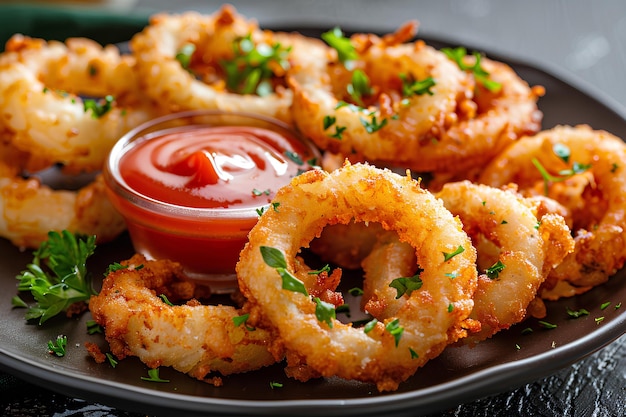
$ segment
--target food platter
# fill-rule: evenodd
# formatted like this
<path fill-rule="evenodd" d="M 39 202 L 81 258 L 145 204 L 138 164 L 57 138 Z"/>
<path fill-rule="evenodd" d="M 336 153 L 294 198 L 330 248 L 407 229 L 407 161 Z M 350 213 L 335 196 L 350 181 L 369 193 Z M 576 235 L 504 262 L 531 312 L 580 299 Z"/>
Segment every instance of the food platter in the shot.
<path fill-rule="evenodd" d="M 35 383 L 57 391 L 121 408 L 149 414 L 221 415 L 225 414 L 272 415 L 286 414 L 365 415 L 400 412 L 410 409 L 422 413 L 441 411 L 457 404 L 503 391 L 546 376 L 583 358 L 626 333 L 626 307 L 615 308 L 626 301 L 625 271 L 621 271 L 606 284 L 578 297 L 548 303 L 547 321 L 555 325 L 553 329 L 543 329 L 536 320 L 530 320 L 501 333 L 474 348 L 451 347 L 391 393 L 378 393 L 375 386 L 335 379 L 315 380 L 303 383 L 288 379 L 279 365 L 251 373 L 224 378 L 224 386 L 217 387 L 199 382 L 169 369 L 161 369 L 161 376 L 170 383 L 145 382 L 140 378 L 147 375 L 147 368 L 134 358 L 123 360 L 114 368 L 107 364 L 98 364 L 86 354 L 84 342 L 95 342 L 107 351 L 102 335 L 88 335 L 86 329 L 89 312 L 76 319 L 54 318 L 42 326 L 26 323 L 23 318 L 24 310 L 11 307 L 11 297 L 16 294 L 16 276 L 32 258 L 31 251 L 20 252 L 6 240 L 0 240 L 0 287 L 4 295 L 0 299 L 0 366 Z M 532 85 L 543 85 L 548 93 L 538 102 L 544 114 L 543 129 L 559 124 L 587 124 L 626 138 L 626 122 L 624 115 L 581 85 L 574 86 L 539 68 L 504 57 L 494 56 L 485 51 L 490 57 L 509 63 Z M 127 235 L 99 247 L 89 266 L 97 286 L 108 263 L 131 257 L 133 250 Z M 60 334 L 68 336 L 68 354 L 61 359 L 47 353 L 47 342 Z M 566 314 L 567 308 L 574 310 L 585 308 L 591 314 L 574 320 Z M 445 45 L 433 39 L 425 39 L 431 46 L 440 47 Z M 282 382 L 282 388 L 272 388 L 271 382 Z M 612 302 L 608 308 L 600 309 L 606 302 Z M 533 328 L 529 335 L 521 330 Z M 314 29 L 306 34 L 317 34 Z"/>

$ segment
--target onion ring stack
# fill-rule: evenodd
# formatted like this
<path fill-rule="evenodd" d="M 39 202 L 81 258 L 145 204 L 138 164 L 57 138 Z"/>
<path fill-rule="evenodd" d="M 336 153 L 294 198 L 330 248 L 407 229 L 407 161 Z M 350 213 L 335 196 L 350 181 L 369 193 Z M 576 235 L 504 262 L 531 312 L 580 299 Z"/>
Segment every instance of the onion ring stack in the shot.
<path fill-rule="evenodd" d="M 431 193 L 419 187 L 419 183 L 408 177 L 402 177 L 389 171 L 362 164 L 348 165 L 330 174 L 320 170 L 310 171 L 294 178 L 289 185 L 279 190 L 274 201 L 281 203 L 278 209 L 266 211 L 249 234 L 249 242 L 242 252 L 237 268 L 241 292 L 248 299 L 248 306 L 262 324 L 270 327 L 281 345 L 286 348 L 289 367 L 305 365 L 321 375 L 376 383 L 379 391 L 392 390 L 451 343 L 466 335 L 465 324 L 473 305 L 471 298 L 476 284 L 475 251 L 460 224 Z M 402 295 L 402 306 L 394 311 L 379 310 L 370 329 L 358 328 L 334 319 L 320 321 L 316 315 L 316 301 L 303 293 L 284 289 L 281 278 L 285 273 L 297 275 L 295 256 L 327 225 L 352 222 L 378 222 L 386 229 L 396 231 L 400 239 L 414 247 L 421 273 L 422 289 Z M 271 248 L 283 254 L 287 266 L 281 272 L 263 261 L 262 247 Z"/>

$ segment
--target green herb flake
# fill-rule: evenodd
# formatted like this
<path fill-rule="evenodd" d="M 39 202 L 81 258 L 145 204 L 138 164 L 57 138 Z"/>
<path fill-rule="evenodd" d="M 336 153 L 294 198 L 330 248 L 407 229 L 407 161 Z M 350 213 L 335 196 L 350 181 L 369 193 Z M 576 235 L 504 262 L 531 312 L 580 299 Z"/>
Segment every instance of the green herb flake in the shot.
<path fill-rule="evenodd" d="M 402 277 L 393 279 L 389 285 L 389 287 L 396 289 L 397 293 L 396 300 L 404 295 L 410 296 L 413 290 L 417 290 L 421 288 L 423 283 L 420 278 L 419 273 L 411 277 Z"/>
<path fill-rule="evenodd" d="M 161 298 L 164 303 L 170 306 L 174 306 L 174 304 L 170 301 L 166 295 L 167 294 L 161 294 L 160 293 L 159 298 Z"/>
<path fill-rule="evenodd" d="M 394 336 L 395 346 L 397 347 L 399 343 L 404 330 L 404 328 L 403 327 L 399 325 L 399 319 L 396 318 L 396 319 L 390 322 L 385 326 L 385 330 L 389 332 L 390 334 Z"/>
<path fill-rule="evenodd" d="M 363 330 L 365 334 L 369 333 L 370 332 L 374 329 L 378 322 L 378 320 L 374 318 L 375 319 L 373 319 L 365 324 Z"/>
<path fill-rule="evenodd" d="M 413 349 L 409 347 L 409 351 L 412 359 L 416 359 L 420 357 L 419 356 L 417 352 Z"/>
<path fill-rule="evenodd" d="M 307 273 L 310 275 L 318 275 L 324 272 L 329 273 L 331 269 L 329 265 L 330 264 L 327 264 L 321 268 L 317 270 L 312 270 Z"/>
<path fill-rule="evenodd" d="M 341 63 L 346 64 L 357 59 L 358 55 L 349 38 L 344 36 L 343 32 L 338 26 L 329 31 L 321 34 L 321 38 L 330 46 L 337 51 L 338 58 Z"/>
<path fill-rule="evenodd" d="M 318 297 L 314 297 L 313 300 L 316 304 L 315 312 L 316 318 L 321 322 L 325 322 L 331 329 L 333 326 L 333 322 L 336 317 L 336 312 L 335 307 L 333 304 L 323 301 Z"/>
<path fill-rule="evenodd" d="M 527 327 L 523 329 L 522 328 L 521 333 L 523 335 L 533 333 L 533 329 L 529 327 Z"/>
<path fill-rule="evenodd" d="M 346 87 L 348 93 L 355 103 L 356 103 L 360 106 L 363 106 L 363 102 L 362 100 L 363 96 L 368 96 L 372 94 L 372 89 L 369 78 L 365 72 L 357 68 L 352 74 L 351 82 Z"/>
<path fill-rule="evenodd" d="M 302 165 L 305 163 L 304 162 L 301 157 L 298 153 L 292 151 L 286 150 L 284 153 L 285 156 L 298 165 Z"/>
<path fill-rule="evenodd" d="M 99 323 L 94 320 L 88 320 L 86 323 L 87 333 L 91 335 L 97 333 L 102 334 L 103 332 L 103 328 Z"/>
<path fill-rule="evenodd" d="M 447 261 L 451 259 L 455 256 L 465 251 L 464 250 L 463 246 L 459 246 L 455 251 L 450 253 L 444 252 L 442 252 L 444 256 L 444 261 Z"/>
<path fill-rule="evenodd" d="M 603 316 L 599 317 L 597 317 L 594 319 L 596 323 L 596 324 L 600 324 L 603 320 L 604 322 L 605 317 Z"/>
<path fill-rule="evenodd" d="M 505 265 L 501 260 L 499 260 L 490 267 L 485 270 L 487 277 L 493 280 L 494 280 L 498 278 L 500 273 L 504 270 L 506 266 Z"/>
<path fill-rule="evenodd" d="M 191 43 L 185 43 L 180 49 L 175 56 L 176 61 L 178 61 L 182 67 L 184 69 L 188 70 L 191 63 L 192 56 L 196 50 L 195 44 Z"/>
<path fill-rule="evenodd" d="M 171 381 L 164 379 L 160 378 L 159 373 L 159 368 L 148 369 L 148 377 L 141 377 L 142 380 L 152 382 L 166 383 Z"/>
<path fill-rule="evenodd" d="M 348 291 L 351 296 L 356 296 L 354 297 L 361 296 L 365 293 L 364 292 L 363 289 L 356 287 L 354 287 L 348 290 Z"/>
<path fill-rule="evenodd" d="M 235 326 L 238 327 L 246 323 L 249 317 L 249 314 L 247 313 L 245 314 L 231 318 Z"/>
<path fill-rule="evenodd" d="M 255 189 L 252 190 L 252 195 L 257 196 L 266 195 L 270 195 L 271 193 L 270 189 L 263 190 L 259 190 L 255 188 Z"/>
<path fill-rule="evenodd" d="M 578 318 L 589 315 L 589 311 L 583 308 L 582 308 L 578 310 L 572 310 L 568 307 L 566 311 L 569 317 L 574 318 Z"/>
<path fill-rule="evenodd" d="M 114 368 L 117 366 L 118 362 L 113 356 L 112 354 L 107 352 L 105 355 L 111 367 Z"/>
<path fill-rule="evenodd" d="M 54 354 L 59 357 L 65 356 L 66 352 L 67 340 L 67 336 L 62 335 L 58 335 L 55 341 L 48 341 L 47 344 L 49 354 Z"/>
<path fill-rule="evenodd" d="M 326 130 L 335 124 L 337 119 L 333 116 L 327 115 L 323 117 L 323 129 Z"/>
<path fill-rule="evenodd" d="M 546 321 L 540 321 L 538 322 L 540 326 L 546 329 L 553 329 L 557 327 L 557 325 L 555 324 L 550 323 Z"/>
<path fill-rule="evenodd" d="M 453 312 L 454 308 L 454 304 L 453 303 L 449 303 L 448 307 L 447 308 L 448 313 L 449 313 Z"/>
<path fill-rule="evenodd" d="M 112 105 L 115 99 L 112 95 L 108 95 L 101 99 L 97 100 L 95 99 L 87 99 L 83 100 L 83 104 L 85 113 L 91 110 L 91 114 L 93 119 L 98 119 L 102 117 L 106 114 L 112 109 Z"/>
<path fill-rule="evenodd" d="M 604 302 L 606 303 L 602 303 L 600 307 L 601 310 L 604 310 L 611 305 L 611 302 Z"/>
<path fill-rule="evenodd" d="M 416 95 L 432 95 L 435 93 L 431 90 L 436 84 L 435 79 L 431 77 L 428 77 L 422 80 L 415 80 L 412 78 L 405 75 L 407 74 L 401 74 L 400 77 L 402 81 L 402 91 L 403 97 L 410 97 Z"/>
<path fill-rule="evenodd" d="M 447 57 L 455 62 L 462 71 L 470 71 L 474 76 L 476 80 L 491 92 L 499 92 L 503 88 L 501 84 L 489 78 L 489 73 L 482 67 L 481 62 L 482 56 L 479 52 L 473 51 L 472 55 L 474 58 L 474 62 L 471 66 L 465 62 L 465 58 L 468 54 L 466 48 L 462 47 L 455 48 L 442 48 L 441 50 Z"/>
<path fill-rule="evenodd" d="M 271 389 L 281 388 L 283 387 L 283 383 L 278 382 L 274 381 L 270 381 L 269 385 Z"/>

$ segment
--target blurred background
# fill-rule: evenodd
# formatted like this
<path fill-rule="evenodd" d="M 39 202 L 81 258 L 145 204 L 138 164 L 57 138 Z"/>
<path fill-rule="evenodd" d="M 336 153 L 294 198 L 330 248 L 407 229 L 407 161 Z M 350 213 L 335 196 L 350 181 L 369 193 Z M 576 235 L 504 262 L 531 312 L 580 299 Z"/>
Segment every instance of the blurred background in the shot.
<path fill-rule="evenodd" d="M 310 26 L 328 28 L 337 25 L 375 31 L 389 31 L 411 18 L 419 21 L 421 35 L 517 58 L 546 70 L 588 92 L 600 95 L 617 107 L 626 107 L 626 3 L 622 0 L 604 0 L 597 2 L 582 0 L 386 0 L 231 0 L 239 12 L 249 17 L 255 17 L 263 27 L 305 27 Z M 209 0 L 74 0 L 0 1 L 0 39 L 3 43 L 13 32 L 27 32 L 55 37 L 65 34 L 90 36 L 112 42 L 125 40 L 153 13 L 160 11 L 174 12 L 192 9 L 209 13 L 214 11 L 224 2 Z"/>

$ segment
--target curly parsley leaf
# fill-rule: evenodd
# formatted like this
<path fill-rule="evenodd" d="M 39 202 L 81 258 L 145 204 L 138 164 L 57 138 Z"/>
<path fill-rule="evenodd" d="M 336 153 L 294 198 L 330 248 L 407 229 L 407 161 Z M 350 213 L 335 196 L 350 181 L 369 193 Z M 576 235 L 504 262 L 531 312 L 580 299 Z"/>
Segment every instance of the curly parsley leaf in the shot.
<path fill-rule="evenodd" d="M 43 242 L 34 253 L 33 261 L 16 277 L 19 281 L 18 290 L 31 292 L 37 304 L 27 309 L 26 320 L 39 319 L 39 325 L 62 312 L 66 311 L 73 304 L 79 302 L 87 302 L 91 296 L 96 294 L 91 284 L 91 277 L 87 270 L 86 261 L 95 251 L 95 236 L 89 236 L 75 235 L 68 231 L 58 232 L 53 231 L 48 233 L 48 240 Z"/>
<path fill-rule="evenodd" d="M 316 304 L 315 313 L 316 317 L 319 321 L 324 322 L 331 328 L 333 327 L 333 321 L 336 317 L 336 312 L 335 307 L 333 304 L 323 301 L 318 297 L 314 297 L 313 300 Z"/>
<path fill-rule="evenodd" d="M 84 99 L 83 104 L 85 113 L 91 110 L 91 114 L 93 119 L 98 119 L 102 117 L 112 109 L 112 105 L 115 99 L 112 95 L 108 95 L 101 99 Z"/>

